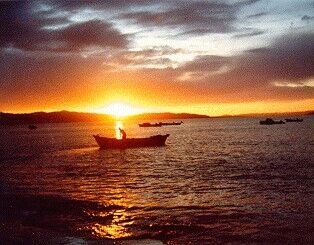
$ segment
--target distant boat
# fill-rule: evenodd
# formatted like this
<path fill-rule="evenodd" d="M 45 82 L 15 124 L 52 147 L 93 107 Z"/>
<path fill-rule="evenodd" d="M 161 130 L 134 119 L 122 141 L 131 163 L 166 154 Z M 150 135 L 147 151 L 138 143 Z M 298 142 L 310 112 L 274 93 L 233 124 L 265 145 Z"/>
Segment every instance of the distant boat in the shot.
<path fill-rule="evenodd" d="M 285 119 L 286 122 L 303 122 L 303 119 L 301 118 L 288 118 L 290 119 Z"/>
<path fill-rule="evenodd" d="M 28 127 L 30 130 L 34 130 L 37 129 L 37 126 L 33 125 L 29 125 Z"/>
<path fill-rule="evenodd" d="M 154 124 L 146 122 L 144 123 L 139 124 L 139 127 L 158 127 L 165 126 L 176 125 L 180 125 L 184 122 L 180 121 L 182 122 L 166 122 L 152 123 Z"/>
<path fill-rule="evenodd" d="M 265 119 L 267 120 L 261 121 L 260 120 L 260 124 L 262 125 L 266 125 L 281 124 L 285 124 L 285 122 L 281 120 L 280 121 L 276 121 L 270 118 Z"/>
<path fill-rule="evenodd" d="M 145 147 L 164 146 L 165 144 L 166 139 L 168 138 L 169 134 L 165 134 L 167 135 L 159 135 L 151 136 L 147 138 L 134 138 L 120 139 L 103 137 L 98 135 L 93 135 L 97 143 L 101 149 L 121 149 L 130 148 Z"/>
<path fill-rule="evenodd" d="M 146 123 L 143 123 L 139 124 L 139 127 L 160 127 L 163 125 L 160 123 L 153 123 L 155 124 L 144 122 Z"/>
<path fill-rule="evenodd" d="M 160 126 L 165 126 L 176 125 L 180 125 L 184 122 L 182 121 L 180 122 L 174 122 L 166 123 L 162 122 L 158 123 L 162 125 Z"/>

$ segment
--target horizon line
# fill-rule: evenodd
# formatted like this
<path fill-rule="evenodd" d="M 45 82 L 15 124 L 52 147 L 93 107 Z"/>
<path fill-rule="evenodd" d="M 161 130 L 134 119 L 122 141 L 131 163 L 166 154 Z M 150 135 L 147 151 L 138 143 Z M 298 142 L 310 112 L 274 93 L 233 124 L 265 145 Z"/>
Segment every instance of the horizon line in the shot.
<path fill-rule="evenodd" d="M 232 117 L 251 116 L 273 115 L 295 114 L 309 114 L 314 113 L 314 108 L 313 110 L 297 111 L 274 112 L 251 113 L 225 114 L 213 116 L 206 114 L 193 113 L 185 112 L 172 112 L 168 111 L 160 112 L 148 112 L 138 113 L 126 116 L 121 116 L 118 118 L 126 118 L 143 115 L 148 114 L 177 114 L 175 115 L 182 114 L 195 115 L 204 116 L 212 118 Z M 98 112 L 83 111 L 69 110 L 53 110 L 49 111 L 41 110 L 40 111 L 24 112 L 8 112 L 0 111 L 0 113 L 6 114 L 23 115 L 27 114 L 44 113 L 58 113 L 62 112 L 77 113 L 81 113 L 99 115 L 107 116 L 110 117 L 115 118 L 117 117 L 111 114 Z"/>

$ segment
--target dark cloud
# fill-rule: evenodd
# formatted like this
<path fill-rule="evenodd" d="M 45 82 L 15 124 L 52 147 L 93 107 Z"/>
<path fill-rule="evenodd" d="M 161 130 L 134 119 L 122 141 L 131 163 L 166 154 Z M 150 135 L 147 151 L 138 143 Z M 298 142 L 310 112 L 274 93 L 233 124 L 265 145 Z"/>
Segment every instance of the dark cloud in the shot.
<path fill-rule="evenodd" d="M 234 83 L 239 83 L 240 81 L 249 82 L 255 81 L 259 83 L 268 83 L 277 80 L 282 80 L 296 82 L 311 78 L 314 74 L 314 33 L 305 33 L 299 34 L 286 35 L 278 39 L 271 45 L 269 47 L 250 50 L 241 55 L 228 57 L 210 56 L 202 56 L 183 66 L 185 71 L 193 71 L 198 68 L 201 72 L 212 68 L 212 63 L 216 64 L 232 66 L 229 72 L 217 76 L 222 77 L 235 76 Z M 254 78 L 253 80 L 249 80 L 246 78 Z"/>
<path fill-rule="evenodd" d="M 113 28 L 111 24 L 98 20 L 91 20 L 93 21 L 84 22 L 70 25 L 70 26 L 61 29 L 53 33 L 55 37 L 56 41 L 60 41 L 64 43 L 66 47 L 61 47 L 65 50 L 79 50 L 82 48 L 91 46 L 104 47 L 109 47 L 122 48 L 127 46 L 128 42 L 124 35 L 120 34 L 118 31 Z"/>
<path fill-rule="evenodd" d="M 219 73 L 206 77 L 203 81 L 202 86 L 215 90 L 216 92 L 223 91 L 223 93 L 232 95 L 240 100 L 255 94 L 256 100 L 266 98 L 280 98 L 290 99 L 313 98 L 314 94 L 314 87 L 302 86 L 303 82 L 314 77 L 314 33 L 299 34 L 286 35 L 278 39 L 270 47 L 251 50 L 241 55 L 230 57 L 227 59 L 222 59 L 218 57 L 208 57 L 200 58 L 186 65 L 182 69 L 186 72 L 195 71 L 195 67 L 199 68 L 199 72 L 206 72 L 213 69 L 218 69 L 217 64 L 228 67 L 225 72 Z M 296 85 L 301 85 L 301 87 L 275 87 L 273 83 L 278 81 Z M 237 94 L 242 96 L 236 96 Z"/>
<path fill-rule="evenodd" d="M 230 60 L 230 58 L 221 56 L 205 55 L 207 56 L 200 56 L 191 62 L 189 62 L 179 69 L 183 71 L 194 72 L 213 72 L 218 70 L 224 66 L 229 64 Z"/>
<path fill-rule="evenodd" d="M 191 30 L 179 33 L 177 36 L 192 36 L 199 35 L 197 36 L 205 35 L 214 31 L 208 28 L 197 28 L 195 29 L 191 29 Z"/>
<path fill-rule="evenodd" d="M 170 1 L 159 10 L 155 11 L 130 11 L 119 16 L 120 17 L 134 22 L 140 25 L 158 27 L 177 28 L 181 29 L 181 35 L 201 35 L 211 33 L 224 33 L 233 32 L 237 30 L 234 25 L 237 19 L 237 15 L 239 10 L 244 7 L 259 1 L 257 0 L 249 0 L 245 1 L 239 1 L 234 3 L 230 3 L 227 1 L 185 1 L 187 2 L 179 1 Z"/>
<path fill-rule="evenodd" d="M 236 14 L 239 6 L 229 4 L 222 1 L 220 2 L 214 2 L 200 1 L 198 2 L 186 2 L 183 4 L 170 5 L 167 10 L 159 11 L 147 11 L 131 12 L 121 15 L 121 18 L 132 20 L 139 25 L 169 27 L 177 27 L 183 29 L 184 33 L 191 34 L 208 32 L 206 33 L 225 33 L 234 30 L 233 23 L 236 19 Z"/>
<path fill-rule="evenodd" d="M 91 8 L 96 9 L 123 9 L 125 10 L 129 8 L 139 7 L 158 6 L 162 5 L 164 6 L 187 5 L 181 0 L 111 0 L 101 1 L 93 0 L 89 1 L 81 0 L 72 1 L 58 0 L 47 0 L 43 2 L 48 4 L 57 8 L 61 8 L 65 10 L 71 11 L 81 9 Z M 229 2 L 225 0 L 199 0 L 195 1 L 185 1 L 190 2 L 198 4 L 205 4 L 209 3 L 218 4 L 221 2 Z M 237 6 L 245 6 L 253 4 L 261 0 L 239 0 L 232 5 Z"/>
<path fill-rule="evenodd" d="M 136 51 L 126 50 L 128 43 L 128 36 L 122 34 L 109 22 L 95 19 L 82 22 L 72 22 L 70 16 L 83 9 L 102 10 L 112 8 L 122 10 L 113 13 L 127 20 L 131 20 L 141 25 L 172 28 L 178 30 L 185 35 L 193 35 L 236 32 L 235 38 L 239 38 L 260 35 L 265 32 L 255 29 L 238 30 L 234 27 L 240 8 L 253 4 L 258 1 L 243 1 L 231 4 L 225 1 L 119 1 L 44 1 L 50 7 L 36 12 L 36 2 L 0 2 L 0 78 L 0 102 L 10 101 L 18 101 L 22 95 L 29 95 L 30 104 L 36 95 L 52 94 L 57 102 L 64 100 L 59 95 L 72 93 L 72 98 L 80 99 L 77 93 L 88 93 L 86 88 L 96 81 L 103 81 L 104 86 L 111 80 L 115 87 L 125 86 L 127 90 L 131 86 L 124 81 L 131 78 L 136 82 L 132 85 L 145 93 L 147 87 L 158 93 L 164 92 L 163 97 L 168 100 L 180 93 L 181 99 L 194 96 L 196 100 L 206 102 L 232 102 L 257 101 L 267 99 L 287 99 L 294 100 L 314 97 L 313 87 L 303 84 L 314 76 L 314 33 L 300 33 L 285 35 L 266 47 L 253 49 L 238 55 L 228 57 L 208 55 L 201 56 L 176 68 L 172 68 L 171 55 L 180 54 L 182 50 L 165 47 L 156 47 L 149 49 Z M 106 55 L 89 57 L 85 59 L 76 53 L 93 47 L 112 48 Z M 155 4 L 157 7 L 163 3 L 163 8 L 158 8 L 154 11 L 145 11 L 139 6 L 150 7 Z M 113 71 L 112 66 L 126 68 L 131 67 L 136 69 L 130 70 L 126 69 Z M 247 17 L 257 18 L 267 13 L 261 12 Z M 283 87 L 275 86 L 274 82 L 282 83 Z M 305 22 L 313 17 L 303 16 Z M 158 69 L 153 69 L 154 66 L 162 66 Z M 284 85 L 294 85 L 298 87 L 289 87 Z M 135 8 L 129 9 L 130 3 Z M 17 53 L 17 49 L 25 51 Z M 124 79 L 116 79 L 120 75 Z M 50 54 L 46 55 L 47 50 Z"/>
<path fill-rule="evenodd" d="M 255 52 L 255 54 L 249 53 L 240 57 L 240 61 L 247 67 L 248 67 L 258 74 L 262 75 L 264 79 L 269 81 L 276 80 L 287 80 L 293 82 L 295 82 L 311 78 L 314 74 L 314 33 L 302 33 L 304 34 L 294 33 L 295 34 L 285 35 L 278 39 L 269 47 L 265 49 L 260 49 L 260 52 Z"/>
<path fill-rule="evenodd" d="M 213 94 L 221 94 L 224 99 L 228 99 L 228 95 L 239 100 L 259 100 L 265 98 L 298 99 L 314 97 L 314 88 L 302 84 L 314 76 L 314 33 L 304 33 L 302 34 L 296 34 L 286 35 L 278 39 L 269 47 L 250 50 L 241 55 L 228 57 L 210 56 L 202 56 L 190 62 L 179 68 L 177 76 L 178 81 L 182 74 L 197 74 L 195 77 L 191 76 L 190 81 L 195 81 L 194 87 L 209 91 Z M 293 87 L 286 87 L 288 86 L 277 87 L 273 84 L 276 82 L 284 84 L 296 85 Z M 203 76 L 199 76 L 198 74 L 203 74 Z"/>
<path fill-rule="evenodd" d="M 312 16 L 304 15 L 301 19 L 301 20 L 309 22 L 310 21 L 314 20 L 314 16 Z"/>
<path fill-rule="evenodd" d="M 261 35 L 265 33 L 265 31 L 260 30 L 256 30 L 251 32 L 245 33 L 237 34 L 232 37 L 237 38 L 243 38 L 248 37 L 257 36 Z"/>
<path fill-rule="evenodd" d="M 256 2 L 260 2 L 262 0 L 242 0 L 244 1 L 239 1 L 234 4 L 234 5 L 239 6 L 245 6 L 255 4 Z"/>
<path fill-rule="evenodd" d="M 77 51 L 91 47 L 100 47 L 104 48 L 108 47 L 119 48 L 123 48 L 127 46 L 128 42 L 127 36 L 122 34 L 118 31 L 109 23 L 99 20 L 94 20 L 77 23 L 70 22 L 66 16 L 59 17 L 57 14 L 55 18 L 50 12 L 50 16 L 35 12 L 35 4 L 31 2 L 1 2 L 0 5 L 1 10 L 0 19 L 1 24 L 0 29 L 0 47 L 4 48 L 11 47 L 28 51 L 61 51 L 65 52 L 72 51 Z M 63 24 L 64 26 L 57 28 L 45 28 L 50 25 L 59 25 Z"/>
<path fill-rule="evenodd" d="M 261 13 L 254 14 L 247 16 L 247 18 L 252 19 L 258 18 L 264 16 L 268 15 L 267 14 L 266 12 L 259 12 Z"/>
<path fill-rule="evenodd" d="M 233 56 L 223 56 L 203 55 L 177 68 L 149 69 L 144 68 L 146 64 L 160 63 L 157 50 L 148 50 L 140 52 L 125 52 L 116 57 L 115 61 L 124 67 L 134 65 L 139 67 L 135 72 L 142 74 L 141 80 L 145 80 L 150 81 L 149 87 L 153 86 L 161 88 L 166 91 L 176 91 L 177 94 L 181 94 L 180 98 L 187 96 L 195 96 L 195 100 L 202 102 L 240 102 L 270 100 L 295 100 L 310 99 L 314 97 L 314 87 L 305 84 L 314 77 L 314 33 L 296 33 L 282 36 L 267 47 L 248 50 L 242 54 Z M 165 100 L 170 100 L 165 93 Z"/>
<path fill-rule="evenodd" d="M 126 9 L 130 7 L 139 6 L 149 6 L 157 4 L 166 3 L 169 1 L 165 0 L 113 0 L 99 1 L 95 0 L 87 1 L 83 0 L 69 1 L 64 1 L 66 0 L 58 1 L 52 0 L 50 1 L 45 1 L 56 8 L 70 11 L 84 9 L 116 9 L 114 10 L 121 9 Z"/>
<path fill-rule="evenodd" d="M 161 67 L 170 66 L 174 63 L 167 56 L 175 54 L 182 52 L 182 49 L 175 49 L 168 46 L 162 46 L 160 47 L 155 47 L 148 49 L 137 51 L 124 51 L 117 53 L 109 58 L 106 63 L 110 67 L 114 69 L 127 69 L 131 67 L 139 67 L 137 68 L 144 67 L 152 66 Z"/>
<path fill-rule="evenodd" d="M 257 1 L 240 1 L 232 4 L 225 1 L 179 1 L 175 0 L 171 1 L 125 0 L 118 0 L 116 1 L 34 1 L 0 2 L 1 11 L 0 16 L 1 27 L 0 25 L 0 47 L 12 47 L 24 50 L 33 51 L 51 51 L 55 52 L 80 51 L 91 47 L 112 48 L 126 48 L 129 42 L 128 36 L 121 33 L 115 29 L 113 25 L 103 20 L 93 20 L 77 23 L 71 21 L 71 16 L 85 9 L 93 11 L 106 10 L 116 9 L 118 17 L 131 20 L 141 25 L 163 27 L 176 28 L 181 31 L 181 35 L 201 35 L 211 33 L 227 33 L 237 30 L 233 25 L 237 18 L 237 12 L 241 7 L 252 4 Z M 157 11 L 139 11 L 141 8 L 155 6 Z M 123 14 L 119 14 L 122 10 Z"/>

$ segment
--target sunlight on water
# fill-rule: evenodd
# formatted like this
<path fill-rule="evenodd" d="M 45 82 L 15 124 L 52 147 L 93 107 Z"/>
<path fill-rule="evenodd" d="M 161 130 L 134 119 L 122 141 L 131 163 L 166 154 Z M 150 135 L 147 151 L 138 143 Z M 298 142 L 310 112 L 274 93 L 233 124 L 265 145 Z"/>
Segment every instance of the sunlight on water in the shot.
<path fill-rule="evenodd" d="M 119 130 L 119 128 L 123 129 L 124 128 L 123 123 L 122 121 L 116 121 L 115 130 L 116 134 L 116 138 L 118 139 L 122 139 L 122 135 Z"/>
<path fill-rule="evenodd" d="M 81 155 L 90 153 L 95 152 L 97 152 L 99 149 L 99 147 L 86 147 L 82 148 L 78 148 L 63 150 L 59 151 L 54 154 L 56 157 L 59 156 L 66 155 L 64 156 L 70 155 L 74 156 L 75 155 Z"/>
<path fill-rule="evenodd" d="M 312 244 L 312 230 L 313 210 L 309 198 L 312 194 L 312 172 L 313 118 L 305 118 L 304 123 L 277 125 L 262 128 L 257 118 L 205 119 L 185 121 L 183 125 L 168 127 L 140 128 L 136 122 L 127 121 L 104 124 L 52 124 L 31 132 L 24 128 L 14 127 L 5 128 L 1 131 L 0 154 L 0 219 L 4 228 L 20 222 L 22 227 L 29 227 L 30 232 L 39 227 L 54 232 L 62 231 L 70 237 L 82 237 L 106 242 L 111 239 L 131 240 L 144 238 L 161 240 L 169 244 L 196 244 L 253 243 L 266 243 L 285 244 L 287 240 L 293 244 Z M 99 150 L 92 135 L 100 133 L 108 137 L 120 136 L 119 127 L 126 129 L 129 138 L 169 133 L 171 136 L 165 147 L 159 147 L 116 150 Z"/>
<path fill-rule="evenodd" d="M 112 217 L 112 221 L 108 224 L 105 224 L 95 223 L 92 227 L 88 228 L 92 230 L 92 234 L 98 237 L 111 238 L 122 238 L 129 237 L 133 234 L 129 232 L 125 226 L 128 225 L 132 225 L 134 221 L 127 221 L 125 209 L 120 209 L 122 210 L 115 210 L 115 211 L 108 214 L 101 213 L 97 214 L 91 214 L 89 215 L 96 216 L 94 215 L 101 217 Z"/>

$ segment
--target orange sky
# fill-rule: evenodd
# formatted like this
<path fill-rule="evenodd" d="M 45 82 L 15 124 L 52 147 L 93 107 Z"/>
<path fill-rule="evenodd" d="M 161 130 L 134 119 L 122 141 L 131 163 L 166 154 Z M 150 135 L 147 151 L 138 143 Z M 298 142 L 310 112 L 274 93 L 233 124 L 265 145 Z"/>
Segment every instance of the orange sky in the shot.
<path fill-rule="evenodd" d="M 126 103 L 132 112 L 183 112 L 204 114 L 215 116 L 229 114 L 233 115 L 246 113 L 285 112 L 314 110 L 314 45 L 313 18 L 309 15 L 308 0 L 292 0 L 285 3 L 270 1 L 267 6 L 258 1 L 233 1 L 225 0 L 216 5 L 209 1 L 190 2 L 178 1 L 153 1 L 133 2 L 129 4 L 92 2 L 88 5 L 80 2 L 62 3 L 24 2 L 1 2 L 0 6 L 4 13 L 0 15 L 1 26 L 0 49 L 0 111 L 18 113 L 38 111 L 54 111 L 58 110 L 104 112 L 112 103 Z M 149 11 L 153 7 L 160 10 Z M 295 25 L 291 29 L 291 20 Z M 84 14 L 88 9 L 89 15 Z"/>

